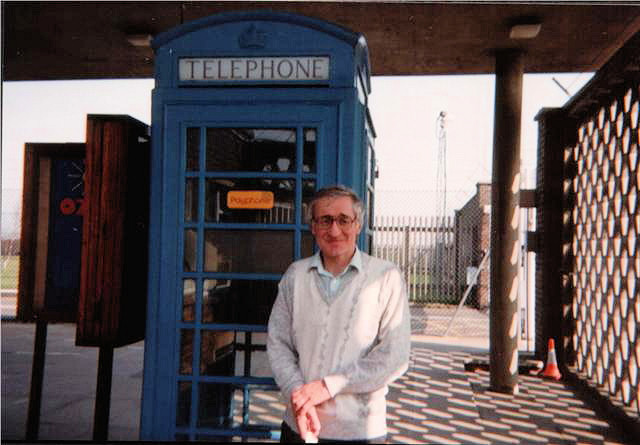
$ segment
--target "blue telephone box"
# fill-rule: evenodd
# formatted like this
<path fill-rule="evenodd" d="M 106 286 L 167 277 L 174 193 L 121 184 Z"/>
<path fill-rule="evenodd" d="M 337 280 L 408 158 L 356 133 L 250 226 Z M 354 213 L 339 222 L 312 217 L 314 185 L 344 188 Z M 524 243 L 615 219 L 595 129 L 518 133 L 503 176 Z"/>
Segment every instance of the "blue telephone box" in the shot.
<path fill-rule="evenodd" d="M 156 37 L 153 44 L 156 55 L 156 84 L 153 94 L 149 287 L 141 429 L 142 440 L 220 440 L 232 437 L 278 438 L 282 404 L 265 355 L 266 326 L 281 275 L 292 261 L 313 254 L 314 242 L 304 215 L 311 196 L 321 186 L 342 183 L 357 191 L 371 211 L 373 204 L 375 158 L 373 147 L 374 132 L 367 108 L 370 80 L 368 52 L 364 37 L 330 23 L 296 15 L 272 12 L 224 13 L 183 25 Z M 359 242 L 360 249 L 369 250 L 371 239 L 370 221 L 365 223 Z M 276 416 L 253 408 L 268 401 Z"/>

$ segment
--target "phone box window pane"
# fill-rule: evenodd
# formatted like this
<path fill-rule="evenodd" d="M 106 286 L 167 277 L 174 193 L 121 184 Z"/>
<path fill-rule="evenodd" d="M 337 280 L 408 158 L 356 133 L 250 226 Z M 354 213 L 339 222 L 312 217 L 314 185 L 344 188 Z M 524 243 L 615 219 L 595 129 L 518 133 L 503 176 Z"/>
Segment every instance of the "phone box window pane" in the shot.
<path fill-rule="evenodd" d="M 367 192 L 367 201 L 368 213 L 367 211 L 368 226 L 372 231 L 374 227 L 374 217 L 373 219 L 374 211 L 374 197 L 373 193 L 369 190 Z"/>
<path fill-rule="evenodd" d="M 302 219 L 303 223 L 310 223 L 309 204 L 315 194 L 316 190 L 316 182 L 313 180 L 305 180 L 302 184 Z"/>
<path fill-rule="evenodd" d="M 206 171 L 249 171 L 282 172 L 295 171 L 296 163 L 296 129 L 261 129 L 239 128 L 207 128 L 206 133 Z"/>
<path fill-rule="evenodd" d="M 197 426 L 203 428 L 230 428 L 233 424 L 233 405 L 234 387 L 230 384 L 206 383 L 200 383 L 198 387 L 199 393 L 198 413 Z"/>
<path fill-rule="evenodd" d="M 277 224 L 291 224 L 295 222 L 295 209 L 294 205 L 295 189 L 295 180 L 255 179 L 238 178 L 240 179 L 207 179 L 206 186 L 205 221 L 210 222 L 270 223 Z M 255 207 L 268 206 L 268 208 L 250 208 Z M 233 201 L 229 198 L 232 191 Z"/>
<path fill-rule="evenodd" d="M 303 231 L 301 235 L 301 258 L 305 258 L 313 255 L 314 251 L 314 245 L 315 241 L 313 235 L 308 231 Z"/>
<path fill-rule="evenodd" d="M 181 427 L 188 427 L 190 422 L 191 402 L 192 385 L 191 382 L 178 382 L 178 391 L 176 415 L 176 426 Z"/>
<path fill-rule="evenodd" d="M 183 258 L 185 272 L 191 272 L 196 271 L 197 263 L 197 231 L 193 229 L 188 229 L 184 231 L 184 260 Z"/>
<path fill-rule="evenodd" d="M 243 422 L 243 407 L 245 395 L 242 388 L 235 388 L 228 384 L 203 383 L 199 385 L 200 393 L 200 400 L 198 412 L 198 427 L 207 428 L 233 428 L 240 427 Z M 275 430 L 279 430 L 286 405 L 281 402 L 277 392 L 260 389 L 250 388 L 247 394 L 249 410 L 248 425 L 266 425 Z M 220 441 L 220 437 L 202 434 L 196 436 L 198 440 Z"/>
<path fill-rule="evenodd" d="M 198 178 L 187 178 L 185 185 L 185 221 L 188 222 L 197 221 L 198 217 L 198 192 L 199 194 L 198 185 Z"/>
<path fill-rule="evenodd" d="M 221 331 L 203 330 L 201 334 L 200 367 L 200 375 L 232 376 L 234 373 L 235 354 L 234 349 L 234 331 Z"/>
<path fill-rule="evenodd" d="M 205 235 L 205 272 L 263 273 L 283 273 L 293 259 L 293 232 L 286 231 L 248 230 L 206 230 Z"/>
<path fill-rule="evenodd" d="M 193 351 L 193 347 L 194 333 L 193 329 L 181 329 L 180 342 L 181 345 L 180 350 L 180 354 L 179 373 L 182 375 L 187 375 L 192 374 L 193 369 L 192 367 Z"/>
<path fill-rule="evenodd" d="M 273 375 L 269 363 L 269 359 L 265 350 L 253 350 L 252 352 L 246 351 L 237 354 L 237 361 L 236 372 L 238 376 L 244 376 L 246 371 L 245 366 L 248 366 L 249 375 L 257 377 L 272 377 Z"/>
<path fill-rule="evenodd" d="M 182 320 L 185 322 L 193 322 L 195 319 L 195 304 L 196 284 L 195 280 L 191 279 L 185 279 L 183 282 L 183 311 Z"/>
<path fill-rule="evenodd" d="M 186 160 L 186 171 L 199 171 L 200 142 L 200 129 L 196 127 L 187 127 Z"/>
<path fill-rule="evenodd" d="M 254 389 L 250 391 L 250 401 L 249 405 L 250 419 L 250 423 L 254 423 L 266 425 L 279 430 L 286 407 L 282 400 L 278 391 L 271 391 L 260 389 Z"/>
<path fill-rule="evenodd" d="M 316 169 L 317 137 L 317 133 L 316 129 L 310 128 L 305 128 L 304 131 L 303 161 L 303 172 L 308 172 L 315 173 Z"/>
<path fill-rule="evenodd" d="M 265 348 L 266 346 L 266 333 L 252 333 L 251 338 L 252 342 L 243 346 L 243 350 L 236 352 L 236 363 L 235 372 L 236 376 L 272 377 L 273 376 Z"/>
<path fill-rule="evenodd" d="M 274 280 L 204 280 L 202 304 L 202 315 L 204 323 L 229 323 L 266 325 L 277 294 L 278 281 Z"/>

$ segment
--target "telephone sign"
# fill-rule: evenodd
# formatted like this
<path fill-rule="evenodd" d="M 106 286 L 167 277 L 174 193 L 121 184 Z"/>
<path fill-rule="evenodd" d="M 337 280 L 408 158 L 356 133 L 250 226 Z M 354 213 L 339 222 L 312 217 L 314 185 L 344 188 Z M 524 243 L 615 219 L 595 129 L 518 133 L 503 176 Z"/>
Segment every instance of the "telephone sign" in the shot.
<path fill-rule="evenodd" d="M 320 81 L 329 79 L 329 58 L 317 56 L 305 57 L 250 57 L 196 58 L 184 58 L 179 60 L 179 77 L 181 81 L 280 81 L 284 82 L 293 81 Z"/>

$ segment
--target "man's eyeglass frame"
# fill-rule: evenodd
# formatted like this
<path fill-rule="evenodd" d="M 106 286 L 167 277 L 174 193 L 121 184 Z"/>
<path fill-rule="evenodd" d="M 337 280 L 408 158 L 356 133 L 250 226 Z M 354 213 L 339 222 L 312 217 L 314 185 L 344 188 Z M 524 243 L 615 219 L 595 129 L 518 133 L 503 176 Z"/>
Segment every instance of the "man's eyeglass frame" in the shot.
<path fill-rule="evenodd" d="M 334 222 L 337 224 L 340 229 L 346 229 L 350 228 L 357 219 L 357 217 L 351 217 L 344 215 L 335 216 L 326 215 L 318 218 L 312 218 L 312 222 L 320 229 L 325 230 L 331 228 Z"/>

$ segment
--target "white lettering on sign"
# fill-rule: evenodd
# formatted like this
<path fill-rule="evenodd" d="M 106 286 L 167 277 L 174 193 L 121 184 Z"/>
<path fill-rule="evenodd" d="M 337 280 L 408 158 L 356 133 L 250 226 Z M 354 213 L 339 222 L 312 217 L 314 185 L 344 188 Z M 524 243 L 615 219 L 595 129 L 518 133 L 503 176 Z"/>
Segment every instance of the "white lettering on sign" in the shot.
<path fill-rule="evenodd" d="M 243 58 L 183 58 L 179 60 L 179 81 L 187 81 L 221 82 L 238 81 L 320 81 L 329 79 L 330 58 L 325 56 L 306 56 L 304 57 L 265 57 Z"/>

